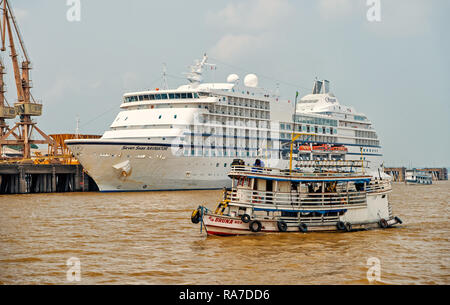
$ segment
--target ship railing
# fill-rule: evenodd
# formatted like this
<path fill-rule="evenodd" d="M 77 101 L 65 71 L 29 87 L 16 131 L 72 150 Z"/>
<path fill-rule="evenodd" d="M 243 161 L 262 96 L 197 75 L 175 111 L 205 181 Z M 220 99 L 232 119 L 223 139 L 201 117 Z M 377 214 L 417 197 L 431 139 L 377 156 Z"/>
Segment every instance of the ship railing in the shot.
<path fill-rule="evenodd" d="M 382 181 L 378 180 L 377 181 L 373 181 L 367 185 L 366 190 L 368 193 L 386 191 L 390 191 L 392 190 L 392 186 L 389 180 Z"/>
<path fill-rule="evenodd" d="M 233 165 L 231 171 L 228 175 L 249 174 L 260 174 L 272 176 L 293 177 L 298 177 L 305 178 L 309 177 L 313 178 L 342 177 L 363 177 L 365 178 L 368 177 L 360 173 L 344 172 L 323 172 L 313 173 L 284 170 L 276 168 L 260 167 L 255 166 L 237 165 Z"/>
<path fill-rule="evenodd" d="M 284 205 L 299 206 L 303 207 L 308 206 L 316 206 L 357 205 L 366 204 L 366 192 L 326 193 L 288 193 L 240 189 L 238 190 L 234 189 L 231 193 L 231 203 L 251 204 L 276 205 Z"/>
<path fill-rule="evenodd" d="M 339 216 L 324 216 L 314 217 L 304 216 L 300 216 L 300 222 L 311 225 L 316 224 L 333 223 L 333 224 L 339 221 Z"/>

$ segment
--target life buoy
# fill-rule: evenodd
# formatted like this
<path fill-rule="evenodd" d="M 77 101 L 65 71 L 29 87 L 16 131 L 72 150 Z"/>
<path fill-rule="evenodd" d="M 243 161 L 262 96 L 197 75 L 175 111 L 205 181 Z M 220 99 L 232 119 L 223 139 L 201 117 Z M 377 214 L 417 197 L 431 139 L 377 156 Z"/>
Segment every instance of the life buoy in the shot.
<path fill-rule="evenodd" d="M 277 226 L 279 231 L 282 232 L 286 232 L 287 230 L 287 225 L 285 221 L 281 220 L 277 221 Z"/>
<path fill-rule="evenodd" d="M 348 222 L 346 222 L 345 225 L 345 230 L 348 232 L 352 231 L 352 224 Z"/>
<path fill-rule="evenodd" d="M 299 226 L 298 225 L 300 231 L 303 232 L 307 232 L 308 228 L 306 224 L 304 223 L 300 223 Z"/>
<path fill-rule="evenodd" d="M 261 222 L 257 220 L 252 220 L 254 221 L 250 222 L 249 227 L 252 232 L 257 232 L 261 231 L 262 227 L 262 226 Z"/>
<path fill-rule="evenodd" d="M 342 231 L 346 229 L 344 222 L 340 221 L 336 224 L 337 229 Z"/>
<path fill-rule="evenodd" d="M 403 223 L 401 219 L 399 217 L 395 216 L 394 218 L 395 220 L 398 224 L 402 224 Z"/>
<path fill-rule="evenodd" d="M 241 216 L 241 220 L 245 223 L 249 223 L 251 219 L 249 215 L 248 214 L 244 214 Z"/>
<path fill-rule="evenodd" d="M 197 209 L 193 211 L 191 215 L 191 222 L 195 224 L 198 224 L 200 220 L 201 213 L 200 209 Z"/>
<path fill-rule="evenodd" d="M 383 218 L 379 220 L 379 226 L 384 229 L 385 228 L 389 227 L 388 226 L 388 222 Z"/>

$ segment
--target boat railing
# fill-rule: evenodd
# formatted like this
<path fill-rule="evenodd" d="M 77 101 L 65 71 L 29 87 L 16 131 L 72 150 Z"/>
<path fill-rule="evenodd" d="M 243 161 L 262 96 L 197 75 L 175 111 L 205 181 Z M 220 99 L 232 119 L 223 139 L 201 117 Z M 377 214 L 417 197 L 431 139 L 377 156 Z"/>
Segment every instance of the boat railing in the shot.
<path fill-rule="evenodd" d="M 323 215 L 319 216 L 313 216 L 309 215 L 310 213 L 306 215 L 301 215 L 304 213 L 300 213 L 300 219 L 298 216 L 294 217 L 289 217 L 283 216 L 279 218 L 281 219 L 287 223 L 289 223 L 298 224 L 299 220 L 303 223 L 311 225 L 316 224 L 332 223 L 334 224 L 339 221 L 339 216 L 327 216 Z"/>
<path fill-rule="evenodd" d="M 354 205 L 366 204 L 366 192 L 360 192 L 322 193 L 302 193 L 294 192 L 290 193 L 276 192 L 252 190 L 240 189 L 234 189 L 231 193 L 231 203 L 246 204 L 255 205 L 259 204 L 268 205 L 277 205 L 308 206 L 319 206 Z"/>
<path fill-rule="evenodd" d="M 333 178 L 338 177 L 346 177 L 367 179 L 369 177 L 360 173 L 348 172 L 319 172 L 315 173 L 301 172 L 294 170 L 290 171 L 285 169 L 272 168 L 266 167 L 251 166 L 243 165 L 233 165 L 229 174 L 229 175 L 248 174 L 260 174 L 272 176 L 293 177 L 299 177 L 303 178 L 307 177 L 318 178 L 324 178 L 329 177 Z"/>
<path fill-rule="evenodd" d="M 375 180 L 377 181 L 372 181 L 367 185 L 366 190 L 369 193 L 375 192 L 390 191 L 392 190 L 392 186 L 390 181 L 386 180 Z"/>

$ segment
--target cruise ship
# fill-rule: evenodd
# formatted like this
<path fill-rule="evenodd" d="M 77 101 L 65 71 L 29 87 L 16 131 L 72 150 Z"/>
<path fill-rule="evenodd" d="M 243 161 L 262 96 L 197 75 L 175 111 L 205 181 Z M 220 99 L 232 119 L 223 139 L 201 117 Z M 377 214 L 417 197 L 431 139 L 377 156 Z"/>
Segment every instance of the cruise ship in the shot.
<path fill-rule="evenodd" d="M 295 110 L 275 120 L 274 110 L 282 101 L 278 94 L 258 86 L 258 77 L 253 74 L 246 75 L 243 80 L 236 74 L 230 74 L 225 82 L 203 83 L 203 71 L 208 65 L 206 54 L 202 60 L 196 61 L 187 75 L 187 84 L 174 89 L 158 89 L 124 94 L 119 113 L 100 139 L 69 140 L 65 143 L 103 192 L 128 191 L 218 189 L 231 184 L 227 175 L 234 159 L 244 160 L 245 164 L 252 165 L 258 158 L 265 166 L 283 168 L 314 160 L 323 160 L 327 162 L 338 162 L 344 160 L 359 160 L 363 163 L 362 170 L 377 177 L 383 175 L 382 164 L 382 149 L 376 132 L 372 124 L 365 115 L 356 111 L 353 107 L 341 105 L 330 91 L 329 80 L 315 80 L 311 94 L 295 99 Z"/>

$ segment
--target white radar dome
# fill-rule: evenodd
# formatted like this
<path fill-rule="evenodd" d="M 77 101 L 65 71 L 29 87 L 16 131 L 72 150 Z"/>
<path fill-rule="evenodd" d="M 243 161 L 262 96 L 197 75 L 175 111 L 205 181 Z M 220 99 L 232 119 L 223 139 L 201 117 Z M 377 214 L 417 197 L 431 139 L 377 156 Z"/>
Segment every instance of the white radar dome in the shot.
<path fill-rule="evenodd" d="M 239 76 L 236 74 L 230 74 L 227 78 L 227 82 L 230 83 L 234 83 L 238 81 L 239 80 Z"/>
<path fill-rule="evenodd" d="M 258 85 L 258 77 L 254 74 L 249 74 L 245 76 L 244 82 L 245 86 L 250 87 L 256 88 Z"/>

